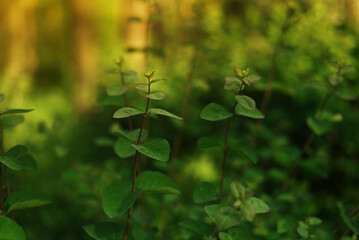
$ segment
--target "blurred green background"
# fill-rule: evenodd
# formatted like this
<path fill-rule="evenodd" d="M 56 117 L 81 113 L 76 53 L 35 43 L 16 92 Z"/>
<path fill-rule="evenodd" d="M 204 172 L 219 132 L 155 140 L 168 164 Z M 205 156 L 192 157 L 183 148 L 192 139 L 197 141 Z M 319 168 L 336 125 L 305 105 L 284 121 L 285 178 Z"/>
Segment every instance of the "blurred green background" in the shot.
<path fill-rule="evenodd" d="M 26 115 L 23 125 L 5 131 L 5 146 L 7 150 L 16 144 L 26 144 L 37 160 L 38 168 L 35 172 L 9 172 L 12 189 L 40 193 L 51 198 L 53 203 L 45 207 L 19 212 L 15 218 L 24 227 L 29 239 L 89 239 L 81 227 L 91 223 L 107 220 L 101 205 L 101 195 L 104 188 L 115 180 L 130 181 L 133 159 L 119 159 L 108 142 L 115 139 L 110 131 L 119 127 L 127 128 L 127 122 L 112 119 L 112 115 L 123 104 L 122 99 L 106 97 L 106 85 L 120 81 L 118 75 L 111 73 L 115 60 L 123 56 L 125 69 L 137 71 L 140 80 L 146 70 L 153 69 L 158 77 L 168 79 L 160 86 L 167 94 L 166 101 L 152 104 L 180 115 L 185 114 L 185 121 L 181 123 L 161 118 L 151 121 L 151 136 L 166 138 L 172 144 L 180 135 L 182 140 L 175 153 L 171 175 L 183 192 L 178 199 L 152 196 L 145 204 L 149 206 L 150 224 L 159 228 L 164 239 L 192 239 L 178 234 L 176 222 L 184 218 L 196 217 L 200 207 L 192 203 L 192 190 L 201 181 L 219 182 L 222 153 L 219 149 L 204 151 L 195 146 L 201 136 L 209 136 L 223 141 L 225 130 L 224 122 L 206 122 L 199 118 L 200 110 L 210 102 L 219 102 L 230 109 L 234 97 L 223 90 L 224 76 L 233 75 L 233 66 L 250 67 L 252 72 L 264 76 L 260 82 L 246 92 L 261 105 L 268 79 L 272 79 L 272 92 L 261 130 L 255 134 L 255 120 L 239 118 L 233 123 L 230 137 L 236 140 L 250 143 L 256 134 L 257 165 L 245 162 L 232 155 L 228 167 L 228 180 L 236 178 L 246 182 L 255 194 L 269 198 L 280 186 L 291 166 L 294 152 L 300 150 L 310 131 L 306 124 L 307 116 L 314 116 L 325 96 L 323 86 L 336 71 L 328 62 L 345 58 L 347 64 L 353 65 L 352 70 L 346 74 L 342 86 L 350 90 L 352 95 L 359 95 L 359 2 L 355 0 L 108 0 L 73 0 L 69 1 L 39 0 L 0 0 L 0 91 L 6 95 L 5 107 L 32 108 L 36 110 Z M 339 116 L 329 133 L 314 139 L 287 196 L 287 206 L 280 208 L 274 205 L 265 220 L 257 224 L 259 235 L 265 238 L 264 229 L 269 232 L 281 216 L 289 216 L 299 220 L 313 214 L 323 219 L 322 239 L 339 239 L 332 231 L 341 222 L 336 203 L 342 200 L 352 209 L 359 203 L 358 179 L 359 135 L 359 101 L 353 97 L 350 102 L 333 97 L 328 104 L 328 111 Z M 145 169 L 171 170 L 171 163 L 163 165 L 144 159 Z M 130 105 L 145 101 L 135 90 L 128 95 Z M 133 117 L 134 127 L 139 127 L 141 118 Z"/>

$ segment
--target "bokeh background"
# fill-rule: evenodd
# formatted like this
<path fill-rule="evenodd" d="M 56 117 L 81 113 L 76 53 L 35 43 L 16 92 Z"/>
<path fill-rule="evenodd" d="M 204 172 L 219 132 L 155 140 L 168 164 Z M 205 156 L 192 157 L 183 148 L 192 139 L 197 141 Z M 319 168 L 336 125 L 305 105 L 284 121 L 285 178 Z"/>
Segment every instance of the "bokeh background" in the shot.
<path fill-rule="evenodd" d="M 149 200 L 148 205 L 153 206 L 152 224 L 160 229 L 165 239 L 176 239 L 176 222 L 180 219 L 193 217 L 200 208 L 193 205 L 191 194 L 195 185 L 202 181 L 219 182 L 222 151 L 218 150 L 203 151 L 196 148 L 196 141 L 202 136 L 209 136 L 223 140 L 225 127 L 223 122 L 210 123 L 199 119 L 200 110 L 209 102 L 219 102 L 230 109 L 234 96 L 223 90 L 224 76 L 233 75 L 233 66 L 250 67 L 252 72 L 263 76 L 262 81 L 246 91 L 261 106 L 267 83 L 271 80 L 271 97 L 266 108 L 266 117 L 260 132 L 256 134 L 256 150 L 260 160 L 257 165 L 246 163 L 233 156 L 228 169 L 230 178 L 238 178 L 248 183 L 257 195 L 269 196 L 278 189 L 291 166 L 291 154 L 302 146 L 310 131 L 306 124 L 307 117 L 315 114 L 324 99 L 323 85 L 336 71 L 328 62 L 345 58 L 347 63 L 353 66 L 342 85 L 351 91 L 351 96 L 359 94 L 359 2 L 355 0 L 108 0 L 72 0 L 68 1 L 42 0 L 0 0 L 0 91 L 6 95 L 5 107 L 32 108 L 36 110 L 16 120 L 23 125 L 7 129 L 5 133 L 6 150 L 16 144 L 27 144 L 39 164 L 35 172 L 9 172 L 12 189 L 41 193 L 51 198 L 54 203 L 43 208 L 24 211 L 18 214 L 17 221 L 24 227 L 29 239 L 88 239 L 81 227 L 91 223 L 106 220 L 101 204 L 101 193 L 106 186 L 115 180 L 130 180 L 132 159 L 119 159 L 110 144 L 116 138 L 110 133 L 119 126 L 126 127 L 126 122 L 112 119 L 113 114 L 123 103 L 121 98 L 108 98 L 105 91 L 107 84 L 119 82 L 119 78 L 113 71 L 115 60 L 123 55 L 125 69 L 138 72 L 139 80 L 148 69 L 154 69 L 156 76 L 168 79 L 160 86 L 167 94 L 166 101 L 153 104 L 185 117 L 183 124 L 162 118 L 151 121 L 151 135 L 166 138 L 171 144 L 180 141 L 175 150 L 174 162 L 162 166 L 145 159 L 145 168 L 168 170 L 184 194 L 178 199 L 165 199 L 167 204 L 161 206 L 162 197 L 153 197 L 158 202 Z M 324 220 L 323 239 L 339 239 L 330 231 L 341 221 L 335 202 L 342 201 L 352 208 L 359 203 L 358 183 L 359 131 L 359 101 L 353 97 L 349 102 L 333 97 L 328 104 L 328 110 L 338 117 L 330 132 L 314 139 L 309 150 L 312 161 L 306 160 L 301 166 L 296 181 L 291 188 L 288 214 L 298 219 L 316 214 Z M 238 117 L 232 126 L 231 137 L 243 141 L 253 141 L 255 121 Z M 135 90 L 128 94 L 130 105 L 144 100 Z M 272 227 L 268 219 L 278 219 L 283 213 L 274 209 L 266 222 L 267 233 Z M 140 119 L 133 118 L 135 127 L 140 125 Z"/>

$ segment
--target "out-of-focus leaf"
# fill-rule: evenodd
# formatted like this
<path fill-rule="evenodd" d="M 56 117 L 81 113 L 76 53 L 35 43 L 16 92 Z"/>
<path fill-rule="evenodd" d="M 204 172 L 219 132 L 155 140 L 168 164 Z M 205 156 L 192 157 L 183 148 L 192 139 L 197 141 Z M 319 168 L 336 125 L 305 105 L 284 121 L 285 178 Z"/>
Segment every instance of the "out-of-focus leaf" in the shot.
<path fill-rule="evenodd" d="M 21 114 L 30 112 L 34 110 L 35 109 L 7 109 L 9 110 L 4 110 L 0 112 L 0 116 L 2 116 L 12 114 Z"/>
<path fill-rule="evenodd" d="M 134 108 L 128 107 L 124 107 L 122 108 L 121 108 L 114 113 L 113 117 L 116 118 L 125 118 L 136 115 L 141 114 L 145 113 L 144 112 L 140 110 Z"/>
<path fill-rule="evenodd" d="M 224 206 L 226 205 L 216 204 L 212 204 L 214 205 L 207 205 L 204 207 L 205 211 L 207 214 L 212 220 L 212 221 L 216 223 L 216 214 L 219 209 Z"/>
<path fill-rule="evenodd" d="M 127 92 L 127 87 L 121 84 L 112 84 L 107 87 L 107 94 L 110 96 L 120 96 Z"/>
<path fill-rule="evenodd" d="M 321 135 L 328 131 L 331 127 L 331 125 L 329 121 L 323 120 L 319 122 L 316 121 L 311 117 L 310 116 L 307 120 L 307 124 L 310 129 L 317 135 Z"/>
<path fill-rule="evenodd" d="M 212 121 L 217 121 L 226 119 L 234 115 L 232 114 L 225 109 L 224 107 L 216 103 L 211 103 L 202 109 L 202 110 L 200 114 L 200 117 L 205 120 Z"/>
<path fill-rule="evenodd" d="M 29 208 L 33 208 L 49 204 L 51 203 L 50 199 L 41 195 L 37 194 L 30 194 L 22 192 L 14 192 L 6 199 L 5 206 L 7 209 L 7 213 L 9 213 L 13 211 L 18 210 Z"/>
<path fill-rule="evenodd" d="M 5 95 L 1 93 L 0 94 L 0 103 L 4 101 L 5 97 Z"/>
<path fill-rule="evenodd" d="M 211 226 L 207 224 L 202 221 L 194 220 L 190 219 L 186 219 L 179 222 L 178 225 L 192 232 L 201 236 L 206 236 L 211 234 Z"/>
<path fill-rule="evenodd" d="M 99 137 L 95 139 L 95 143 L 97 146 L 106 147 L 112 147 L 114 144 L 114 140 L 112 138 L 108 137 Z"/>
<path fill-rule="evenodd" d="M 344 100 L 351 101 L 356 100 L 358 98 L 357 94 L 356 94 L 352 91 L 348 89 L 337 89 L 334 93 L 335 96 Z"/>
<path fill-rule="evenodd" d="M 241 90 L 242 85 L 242 81 L 239 79 L 235 77 L 230 76 L 226 76 L 228 77 L 225 77 L 225 83 L 224 88 L 225 90 L 236 91 L 236 92 Z"/>
<path fill-rule="evenodd" d="M 129 70 L 128 71 L 124 71 L 123 73 L 123 77 L 124 83 L 128 84 L 129 83 L 133 83 L 138 80 L 137 72 Z"/>
<path fill-rule="evenodd" d="M 163 100 L 165 98 L 165 94 L 162 92 L 153 92 L 148 95 L 146 95 L 146 97 L 151 99 L 154 100 Z"/>
<path fill-rule="evenodd" d="M 239 225 L 240 222 L 242 218 L 241 213 L 232 207 L 226 206 L 222 207 L 216 212 L 216 223 L 217 227 L 221 230 L 225 230 L 232 227 Z"/>
<path fill-rule="evenodd" d="M 90 237 L 97 240 L 117 240 L 124 236 L 124 228 L 119 224 L 111 222 L 101 222 L 103 223 L 98 223 L 85 226 L 83 228 Z"/>
<path fill-rule="evenodd" d="M 24 116 L 20 115 L 8 115 L 3 117 L 2 116 L 1 122 L 2 120 L 2 124 L 4 128 L 5 129 L 12 129 L 24 122 Z"/>
<path fill-rule="evenodd" d="M 198 185 L 195 189 L 193 193 L 193 199 L 195 203 L 203 203 L 219 199 L 219 195 L 216 190 L 214 186 L 211 183 L 207 182 L 202 182 L 202 183 Z"/>
<path fill-rule="evenodd" d="M 252 74 L 254 75 L 247 76 L 242 79 L 243 82 L 248 86 L 250 86 L 256 83 L 262 79 L 262 77 L 261 76 L 257 74 Z"/>
<path fill-rule="evenodd" d="M 355 222 L 349 215 L 349 213 L 346 209 L 343 204 L 339 202 L 337 205 L 339 209 L 341 217 L 347 226 L 357 235 L 359 235 L 359 222 Z"/>
<path fill-rule="evenodd" d="M 117 155 L 121 158 L 127 158 L 134 155 L 136 150 L 132 147 L 132 144 L 130 140 L 120 135 L 114 145 L 114 150 L 116 154 Z"/>
<path fill-rule="evenodd" d="M 244 199 L 246 190 L 244 186 L 238 181 L 232 181 L 230 185 L 230 190 L 232 195 L 237 199 Z"/>
<path fill-rule="evenodd" d="M 250 161 L 256 164 L 257 162 L 257 156 L 253 149 L 249 147 L 243 145 L 239 145 L 235 146 L 233 144 L 229 144 L 229 148 L 231 149 L 235 152 L 240 156 L 245 159 Z"/>
<path fill-rule="evenodd" d="M 8 167 L 16 171 L 23 170 L 32 170 L 36 169 L 36 163 L 32 156 L 28 153 L 28 148 L 22 145 L 16 145 L 7 152 L 5 156 L 1 156 L 0 158 L 0 162 L 7 166 Z"/>

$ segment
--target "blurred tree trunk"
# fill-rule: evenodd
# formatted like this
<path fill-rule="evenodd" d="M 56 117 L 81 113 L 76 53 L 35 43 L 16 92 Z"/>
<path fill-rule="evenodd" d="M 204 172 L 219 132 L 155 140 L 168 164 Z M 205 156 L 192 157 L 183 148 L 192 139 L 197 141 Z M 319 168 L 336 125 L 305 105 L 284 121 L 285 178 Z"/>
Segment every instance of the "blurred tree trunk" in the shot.
<path fill-rule="evenodd" d="M 96 92 L 97 94 L 97 46 L 95 38 L 94 27 L 95 26 L 94 21 L 94 1 L 78 0 L 69 0 L 69 5 L 71 24 L 71 45 L 74 70 L 75 75 L 74 98 L 75 106 L 80 113 L 86 113 L 95 102 L 97 97 Z"/>
<path fill-rule="evenodd" d="M 22 89 L 27 89 L 31 82 L 30 80 L 37 66 L 38 60 L 36 48 L 37 38 L 36 16 L 35 11 L 38 0 L 28 0 L 24 1 L 20 0 L 16 0 L 6 1 L 2 0 L 0 3 L 1 22 L 0 31 L 3 34 L 0 36 L 1 40 L 0 49 L 4 54 L 0 63 L 4 66 L 4 80 L 1 84 L 2 90 L 8 94 L 15 90 L 15 86 L 17 92 L 21 92 Z"/>
<path fill-rule="evenodd" d="M 135 50 L 128 55 L 128 59 L 126 62 L 130 64 L 130 68 L 135 69 L 140 72 L 146 71 L 147 65 L 146 55 L 144 51 L 147 47 L 149 42 L 149 26 L 147 23 L 149 16 L 149 8 L 148 1 L 132 0 L 126 0 L 123 8 L 125 17 L 124 21 L 124 26 L 125 45 L 126 49 L 131 50 Z M 140 21 L 135 21 L 134 17 L 140 19 Z"/>
<path fill-rule="evenodd" d="M 359 21 L 359 1 L 357 0 L 344 0 L 343 3 L 344 1 L 345 12 L 348 20 L 353 27 L 354 25 L 354 31 L 355 29 L 358 33 L 359 31 L 359 27 L 358 29 Z"/>

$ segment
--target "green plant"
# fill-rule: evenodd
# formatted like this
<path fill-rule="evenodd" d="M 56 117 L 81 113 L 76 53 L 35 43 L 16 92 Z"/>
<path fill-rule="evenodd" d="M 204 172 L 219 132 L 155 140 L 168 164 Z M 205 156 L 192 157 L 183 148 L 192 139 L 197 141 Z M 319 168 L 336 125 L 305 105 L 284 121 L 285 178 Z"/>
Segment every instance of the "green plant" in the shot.
<path fill-rule="evenodd" d="M 341 114 L 333 114 L 326 111 L 327 106 L 330 99 L 333 95 L 345 100 L 352 100 L 356 98 L 347 88 L 340 88 L 340 84 L 344 81 L 343 74 L 346 72 L 351 70 L 352 66 L 350 65 L 345 65 L 345 59 L 341 59 L 340 61 L 336 62 L 331 62 L 331 65 L 336 69 L 336 73 L 328 79 L 328 84 L 324 85 L 324 89 L 327 89 L 326 95 L 318 111 L 314 117 L 307 117 L 307 124 L 311 131 L 306 140 L 303 146 L 299 155 L 293 163 L 293 167 L 287 177 L 284 181 L 282 185 L 282 190 L 287 188 L 289 184 L 294 177 L 296 173 L 296 171 L 301 159 L 305 156 L 314 136 L 318 136 L 322 135 L 330 130 L 333 122 L 341 121 L 342 119 Z"/>
<path fill-rule="evenodd" d="M 165 175 L 159 172 L 153 171 L 139 171 L 140 154 L 161 162 L 168 162 L 170 151 L 170 145 L 165 139 L 155 138 L 143 141 L 148 132 L 145 129 L 145 123 L 149 117 L 154 116 L 161 115 L 181 120 L 181 118 L 165 110 L 157 108 L 150 108 L 150 100 L 164 100 L 165 94 L 159 91 L 153 91 L 151 88 L 152 85 L 165 79 L 153 79 L 154 71 L 150 71 L 145 74 L 146 82 L 142 83 L 136 82 L 136 89 L 146 97 L 146 106 L 144 110 L 131 107 L 123 107 L 116 111 L 113 116 L 115 118 L 126 118 L 137 115 L 142 115 L 142 123 L 140 128 L 130 131 L 121 130 L 116 133 L 123 139 L 117 150 L 124 158 L 129 157 L 134 155 L 134 162 L 132 183 L 132 187 L 126 186 L 126 184 L 120 182 L 116 182 L 110 185 L 104 190 L 102 202 L 105 213 L 111 218 L 117 217 L 128 211 L 126 223 L 126 227 L 121 229 L 116 223 L 101 223 L 84 227 L 87 233 L 96 239 L 102 234 L 111 234 L 114 232 L 119 235 L 124 235 L 124 239 L 128 238 L 131 218 L 135 200 L 144 192 L 149 192 L 175 194 L 179 194 L 180 192 L 177 186 Z"/>
<path fill-rule="evenodd" d="M 11 192 L 9 180 L 7 172 L 8 168 L 15 171 L 28 170 L 32 170 L 36 169 L 36 162 L 29 152 L 27 147 L 23 145 L 17 145 L 13 147 L 6 152 L 4 145 L 5 140 L 4 135 L 4 127 L 12 128 L 21 122 L 18 115 L 19 114 L 27 113 L 32 111 L 32 109 L 4 109 L 0 111 L 0 138 L 1 142 L 0 149 L 0 197 L 1 205 L 0 228 L 0 239 L 4 239 L 21 240 L 26 239 L 25 233 L 21 226 L 16 223 L 14 212 L 20 210 L 42 206 L 50 203 L 50 199 L 38 194 L 31 194 L 19 191 Z M 4 101 L 5 97 L 4 94 L 0 93 L 0 104 Z M 6 183 L 6 193 L 4 189 L 4 178 Z M 8 216 L 11 214 L 13 219 Z"/>
<path fill-rule="evenodd" d="M 249 75 L 250 69 L 242 70 L 235 66 L 234 70 L 236 77 L 228 76 L 225 79 L 224 89 L 235 92 L 235 101 L 231 111 L 227 111 L 222 105 L 215 103 L 208 104 L 201 112 L 200 117 L 205 120 L 212 121 L 218 121 L 228 119 L 224 140 L 224 145 L 222 145 L 215 140 L 207 137 L 202 137 L 198 142 L 199 148 L 209 148 L 219 146 L 223 149 L 222 171 L 221 176 L 219 194 L 211 183 L 205 182 L 201 183 L 195 190 L 193 194 L 193 199 L 195 203 L 206 203 L 218 200 L 218 204 L 207 205 L 204 207 L 206 212 L 221 232 L 219 236 L 222 239 L 227 239 L 227 237 L 234 237 L 238 234 L 236 228 L 241 222 L 243 218 L 251 223 L 254 219 L 256 214 L 265 213 L 269 211 L 269 207 L 261 200 L 246 194 L 246 188 L 240 182 L 236 181 L 232 182 L 230 187 L 232 195 L 227 199 L 230 205 L 222 204 L 222 198 L 227 195 L 224 192 L 224 182 L 226 170 L 228 151 L 231 150 L 244 160 L 248 160 L 257 163 L 257 157 L 254 151 L 245 143 L 229 142 L 229 136 L 232 119 L 235 115 L 245 116 L 254 119 L 264 118 L 264 116 L 256 107 L 255 101 L 251 98 L 243 94 L 244 89 L 258 82 L 262 78 L 258 75 Z M 215 228 L 213 228 L 212 237 L 215 232 Z M 231 229 L 227 232 L 223 232 L 229 229 Z"/>

